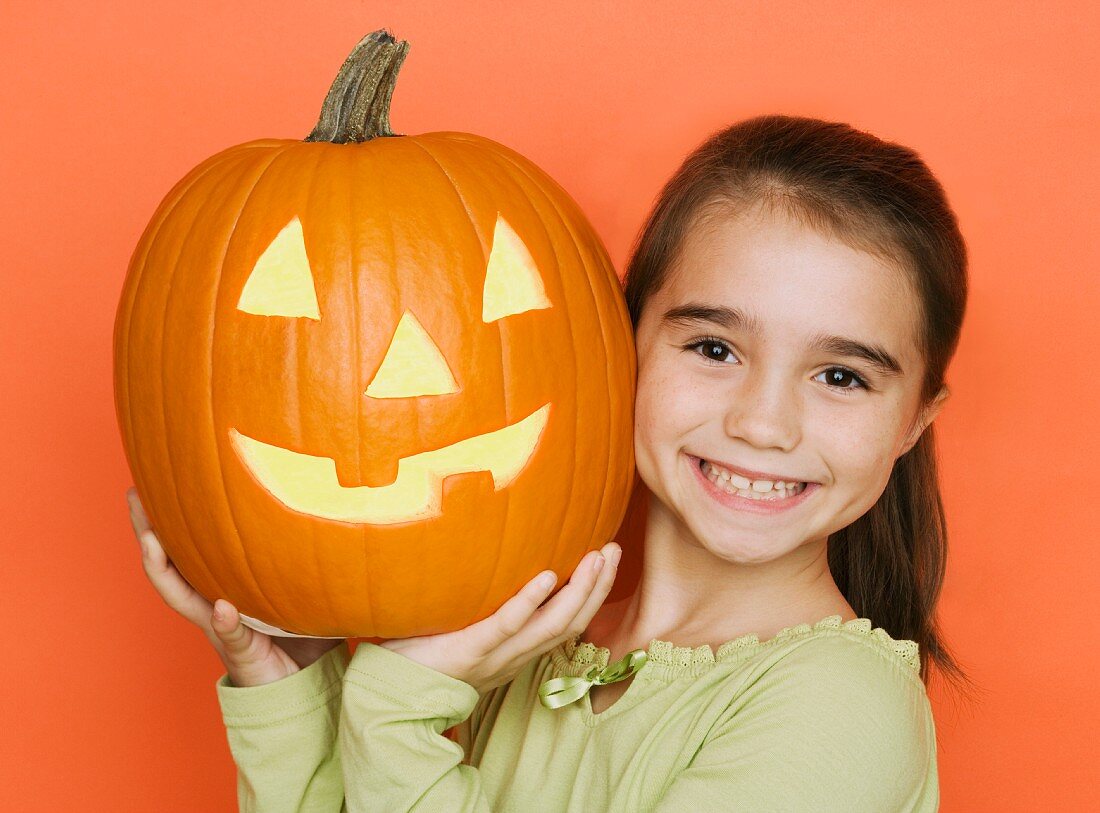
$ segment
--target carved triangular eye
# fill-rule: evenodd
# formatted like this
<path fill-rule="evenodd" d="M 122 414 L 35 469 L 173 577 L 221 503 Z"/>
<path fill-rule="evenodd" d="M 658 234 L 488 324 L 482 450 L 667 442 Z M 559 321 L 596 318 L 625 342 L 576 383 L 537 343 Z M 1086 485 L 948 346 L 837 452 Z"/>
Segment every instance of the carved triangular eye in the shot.
<path fill-rule="evenodd" d="M 493 241 L 487 267 L 483 295 L 483 322 L 488 323 L 507 316 L 531 310 L 550 308 L 552 304 L 546 295 L 543 283 L 532 255 L 520 237 L 506 220 L 498 214 L 494 230 Z"/>
<path fill-rule="evenodd" d="M 243 288 L 237 307 L 241 311 L 264 316 L 302 317 L 319 320 L 320 314 L 312 274 L 306 253 L 301 222 L 296 216 L 278 234 L 257 261 Z"/>
<path fill-rule="evenodd" d="M 458 391 L 458 386 L 441 352 L 411 311 L 405 311 L 399 322 L 382 363 L 365 392 L 369 396 L 376 398 L 395 398 L 454 393 Z"/>

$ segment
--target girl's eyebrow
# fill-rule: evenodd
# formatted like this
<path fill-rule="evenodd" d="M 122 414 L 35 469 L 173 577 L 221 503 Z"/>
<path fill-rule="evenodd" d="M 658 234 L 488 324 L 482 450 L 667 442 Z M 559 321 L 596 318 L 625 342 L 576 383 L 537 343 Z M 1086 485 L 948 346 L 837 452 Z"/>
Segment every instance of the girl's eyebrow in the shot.
<path fill-rule="evenodd" d="M 762 333 L 760 321 L 737 308 L 688 303 L 668 309 L 662 316 L 662 323 L 672 325 L 688 325 L 701 322 L 715 324 L 730 330 L 738 330 L 754 335 Z M 811 337 L 809 348 L 833 354 L 861 358 L 883 377 L 898 377 L 904 375 L 904 370 L 896 358 L 881 346 L 868 344 L 850 338 L 819 333 Z"/>

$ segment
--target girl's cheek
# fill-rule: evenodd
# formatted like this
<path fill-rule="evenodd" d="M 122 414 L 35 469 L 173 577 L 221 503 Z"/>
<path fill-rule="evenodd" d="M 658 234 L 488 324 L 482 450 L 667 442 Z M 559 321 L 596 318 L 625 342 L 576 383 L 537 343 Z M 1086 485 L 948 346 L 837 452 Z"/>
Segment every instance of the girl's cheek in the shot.
<path fill-rule="evenodd" d="M 635 447 L 640 451 L 649 445 L 652 441 L 652 437 L 655 429 L 652 403 L 644 390 L 639 390 L 637 396 L 634 415 L 635 425 Z"/>
<path fill-rule="evenodd" d="M 667 389 L 661 385 L 661 381 L 649 374 L 639 378 L 635 404 L 635 451 L 639 469 L 654 457 L 654 448 L 673 431 L 670 425 L 676 412 L 675 404 L 669 403 Z"/>
<path fill-rule="evenodd" d="M 636 433 L 653 443 L 673 441 L 708 419 L 718 405 L 724 403 L 727 397 L 721 387 L 694 372 L 691 367 L 676 357 L 655 359 L 640 371 L 635 404 Z"/>
<path fill-rule="evenodd" d="M 848 487 L 867 495 L 865 509 L 870 507 L 885 487 L 893 467 L 894 459 L 891 453 L 892 438 L 889 425 L 883 423 L 880 416 L 871 413 L 847 416 L 842 420 L 824 420 L 815 428 L 810 440 L 835 476 L 843 479 Z"/>
<path fill-rule="evenodd" d="M 676 384 L 676 380 L 667 368 L 651 366 L 639 377 L 635 409 L 638 423 L 642 428 L 651 430 L 670 421 L 683 397 Z"/>

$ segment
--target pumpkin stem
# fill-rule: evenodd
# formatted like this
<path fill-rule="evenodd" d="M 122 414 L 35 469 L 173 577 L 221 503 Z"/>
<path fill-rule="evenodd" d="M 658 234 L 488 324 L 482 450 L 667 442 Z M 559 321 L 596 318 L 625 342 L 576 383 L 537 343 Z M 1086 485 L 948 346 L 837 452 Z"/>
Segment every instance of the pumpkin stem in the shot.
<path fill-rule="evenodd" d="M 396 135 L 390 130 L 389 108 L 398 72 L 409 49 L 409 42 L 397 40 L 383 28 L 361 39 L 344 62 L 324 101 L 317 124 L 305 141 L 326 141 L 334 143 L 361 142 L 375 138 Z"/>

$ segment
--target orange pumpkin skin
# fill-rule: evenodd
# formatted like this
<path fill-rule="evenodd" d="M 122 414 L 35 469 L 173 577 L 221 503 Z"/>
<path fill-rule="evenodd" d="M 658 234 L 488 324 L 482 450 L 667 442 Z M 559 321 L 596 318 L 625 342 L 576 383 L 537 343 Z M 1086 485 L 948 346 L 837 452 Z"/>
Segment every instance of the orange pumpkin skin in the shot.
<path fill-rule="evenodd" d="M 138 243 L 125 282 L 115 326 L 115 385 L 117 413 L 135 485 L 168 554 L 185 578 L 208 599 L 226 598 L 247 615 L 297 635 L 394 638 L 456 630 L 488 616 L 540 570 L 553 568 L 562 583 L 585 553 L 612 539 L 625 512 L 633 477 L 634 346 L 619 283 L 601 242 L 569 195 L 530 161 L 491 140 L 464 133 L 442 132 L 347 143 L 260 140 L 230 148 L 201 163 L 169 192 Z M 231 429 L 292 451 L 334 459 L 341 486 L 381 486 L 395 480 L 399 459 L 498 429 L 549 403 L 546 425 L 527 464 L 510 484 L 496 491 L 489 471 L 453 474 L 442 481 L 442 513 L 428 519 L 390 524 L 335 521 L 288 509 L 246 469 L 231 443 Z M 255 315 L 237 310 L 242 288 L 262 252 L 294 216 L 300 220 L 321 319 Z M 457 393 L 377 400 L 364 395 L 404 311 L 412 311 L 441 351 L 458 385 Z M 539 270 L 551 306 L 485 323 L 481 318 L 486 265 L 498 213 L 520 234 Z"/>

